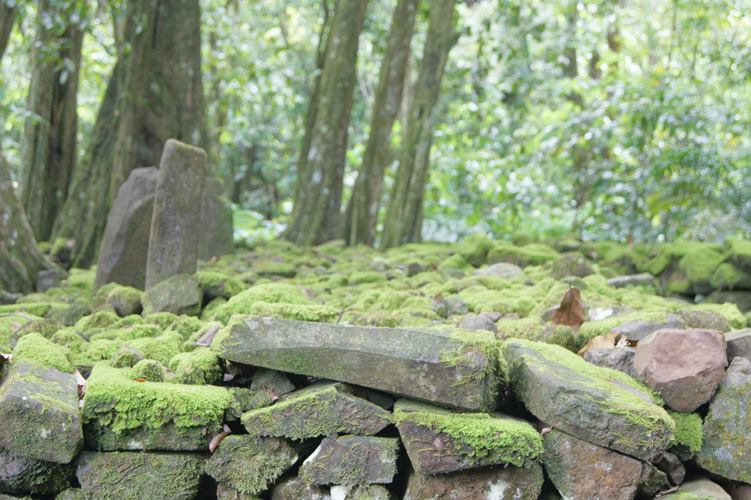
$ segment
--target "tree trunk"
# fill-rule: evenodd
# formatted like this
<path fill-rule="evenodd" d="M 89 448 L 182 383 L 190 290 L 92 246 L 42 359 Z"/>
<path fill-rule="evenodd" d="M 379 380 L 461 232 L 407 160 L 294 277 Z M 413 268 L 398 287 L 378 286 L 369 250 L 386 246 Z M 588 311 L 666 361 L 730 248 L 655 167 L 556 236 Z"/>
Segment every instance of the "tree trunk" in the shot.
<path fill-rule="evenodd" d="M 358 40 L 363 24 L 368 0 L 338 0 L 328 37 L 320 89 L 307 159 L 307 166 L 299 172 L 295 206 L 290 224 L 284 235 L 286 239 L 301 245 L 319 244 L 336 237 L 340 212 L 347 144 L 348 129 L 355 83 Z"/>
<path fill-rule="evenodd" d="M 351 245 L 362 243 L 373 246 L 375 239 L 376 227 L 385 171 L 391 159 L 390 137 L 393 125 L 399 111 L 417 8 L 420 0 L 399 0 L 393 14 L 387 50 L 382 63 L 378 87 L 373 107 L 369 136 L 361 167 L 348 204 L 343 222 L 342 233 L 345 240 Z"/>
<path fill-rule="evenodd" d="M 38 241 L 43 241 L 49 238 L 55 218 L 66 199 L 76 160 L 77 95 L 83 35 L 82 25 L 69 23 L 76 8 L 75 3 L 68 3 L 63 10 L 51 5 L 51 0 L 40 0 L 38 6 L 36 39 L 34 45 L 32 75 L 27 108 L 39 118 L 26 120 L 21 170 L 21 198 L 30 225 Z"/>
<path fill-rule="evenodd" d="M 408 121 L 407 129 L 399 159 L 399 166 L 387 208 L 382 237 L 382 248 L 388 248 L 408 242 L 419 241 L 422 223 L 422 206 L 428 174 L 433 132 L 433 112 L 439 97 L 441 84 L 448 55 L 459 36 L 454 30 L 455 0 L 434 0 L 431 4 L 429 25 L 420 72 L 415 86 L 416 90 Z"/>
<path fill-rule="evenodd" d="M 17 4 L 14 4 L 11 8 L 5 1 L 0 0 L 0 59 L 1 59 L 7 47 L 8 40 L 10 36 L 16 18 L 17 10 Z"/>
<path fill-rule="evenodd" d="M 206 149 L 207 143 L 204 103 L 200 64 L 200 13 L 198 0 L 131 0 L 127 3 L 124 30 L 125 48 L 121 50 L 98 114 L 94 131 L 84 158 L 75 173 L 68 200 L 56 220 L 53 232 L 54 237 L 65 236 L 75 240 L 73 265 L 86 267 L 95 261 L 108 213 L 117 190 L 135 167 L 158 165 L 164 142 L 171 137 Z"/>

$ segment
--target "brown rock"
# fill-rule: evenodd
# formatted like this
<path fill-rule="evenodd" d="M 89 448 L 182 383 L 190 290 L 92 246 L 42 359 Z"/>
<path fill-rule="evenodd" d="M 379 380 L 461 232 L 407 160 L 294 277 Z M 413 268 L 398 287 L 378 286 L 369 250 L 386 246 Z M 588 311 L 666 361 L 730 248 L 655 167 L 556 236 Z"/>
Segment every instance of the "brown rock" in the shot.
<path fill-rule="evenodd" d="M 662 329 L 646 337 L 638 343 L 634 360 L 634 367 L 641 380 L 647 385 L 660 393 L 668 406 L 679 412 L 691 412 L 710 400 L 724 374 L 724 370 L 727 365 L 725 337 L 719 331 L 694 329 L 689 330 L 669 329 Z"/>

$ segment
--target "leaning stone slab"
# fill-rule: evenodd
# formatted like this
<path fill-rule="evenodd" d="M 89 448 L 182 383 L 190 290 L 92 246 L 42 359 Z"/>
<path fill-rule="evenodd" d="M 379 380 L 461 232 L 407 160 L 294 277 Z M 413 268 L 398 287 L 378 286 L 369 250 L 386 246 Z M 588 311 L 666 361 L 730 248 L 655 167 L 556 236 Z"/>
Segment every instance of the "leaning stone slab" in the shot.
<path fill-rule="evenodd" d="M 461 409 L 481 411 L 490 411 L 496 408 L 498 380 L 496 340 L 491 332 L 448 333 L 386 328 L 375 328 L 295 321 L 257 317 L 235 317 L 224 330 L 215 337 L 212 347 L 220 357 L 231 361 L 316 377 L 337 380 Z"/>
<path fill-rule="evenodd" d="M 324 382 L 290 394 L 287 398 L 269 407 L 249 411 L 242 416 L 242 422 L 250 435 L 259 436 L 272 436 L 285 437 L 298 440 L 320 436 L 333 436 L 341 434 L 374 435 L 391 423 L 390 413 L 382 408 L 355 395 L 357 389 L 346 384 L 334 382 Z"/>
<path fill-rule="evenodd" d="M 75 474 L 75 464 L 62 464 L 31 459 L 12 454 L 6 450 L 0 450 L 0 491 L 15 494 L 20 494 L 27 492 L 42 494 L 56 494 L 70 487 L 73 478 Z"/>
<path fill-rule="evenodd" d="M 145 285 L 147 289 L 174 275 L 195 273 L 197 264 L 199 227 L 202 195 L 207 157 L 206 152 L 201 149 L 170 138 L 165 144 L 159 169 L 151 223 Z"/>
<path fill-rule="evenodd" d="M 202 197 L 200 219 L 198 258 L 202 260 L 208 260 L 214 257 L 232 253 L 234 248 L 233 241 L 233 216 L 231 203 L 224 195 L 224 188 L 222 179 L 213 177 L 207 177 L 204 182 Z"/>
<path fill-rule="evenodd" d="M 542 452 L 542 440 L 539 433 L 528 423 L 517 419 L 480 413 L 458 413 L 406 400 L 400 400 L 395 404 L 394 415 L 401 438 L 415 471 L 420 474 L 438 474 L 491 465 L 509 465 L 522 466 L 531 464 Z"/>
<path fill-rule="evenodd" d="M 531 413 L 547 424 L 586 441 L 647 461 L 659 456 L 668 446 L 675 430 L 675 422 L 657 403 L 660 398 L 642 384 L 621 372 L 592 365 L 564 348 L 548 344 L 518 339 L 511 339 L 503 343 L 502 352 L 508 371 L 508 377 L 517 396 Z"/>
<path fill-rule="evenodd" d="M 97 268 L 95 290 L 108 283 L 114 282 L 144 290 L 148 248 L 154 197 L 157 182 L 158 170 L 154 167 L 134 169 L 119 189 L 108 217 L 97 261 Z"/>
<path fill-rule="evenodd" d="M 736 357 L 743 357 L 751 359 L 751 328 L 730 332 L 724 335 L 727 342 L 727 357 L 730 362 Z"/>
<path fill-rule="evenodd" d="M 90 375 L 81 413 L 84 423 L 87 448 L 105 451 L 124 450 L 155 450 L 188 451 L 208 450 L 209 441 L 222 429 L 224 412 L 230 405 L 232 398 L 226 388 L 157 382 L 136 382 L 129 377 L 130 370 L 113 368 L 99 363 Z"/>
<path fill-rule="evenodd" d="M 245 495 L 253 495 L 263 492 L 279 477 L 297 462 L 298 456 L 296 452 L 285 440 L 277 438 L 262 438 L 245 435 L 239 436 L 230 435 L 224 438 L 206 464 L 206 473 L 213 477 L 218 483 L 226 485 Z"/>
<path fill-rule="evenodd" d="M 574 437 L 558 430 L 553 430 L 543 439 L 545 450 L 543 457 L 545 468 L 551 480 L 563 497 L 585 500 L 632 500 L 639 492 L 643 484 L 649 484 L 656 473 L 664 478 L 665 487 L 667 484 L 666 476 L 647 463 Z"/>
<path fill-rule="evenodd" d="M 86 498 L 101 500 L 191 500 L 197 497 L 200 477 L 203 471 L 203 458 L 200 454 L 126 452 L 102 453 L 85 451 L 78 458 L 77 476 Z"/>
<path fill-rule="evenodd" d="M 307 483 L 322 485 L 330 484 L 351 486 L 356 485 L 377 483 L 382 484 L 391 483 L 396 473 L 396 461 L 399 441 L 395 438 L 389 438 L 354 436 L 342 436 L 337 438 L 325 438 L 313 454 L 305 460 L 300 469 L 299 474 Z"/>
<path fill-rule="evenodd" d="M 751 410 L 751 362 L 748 358 L 736 357 L 731 364 L 720 384 L 717 392 L 710 403 L 708 412 L 703 425 L 704 438 L 700 452 L 696 456 L 697 463 L 707 471 L 732 480 L 751 483 Z"/>
<path fill-rule="evenodd" d="M 437 475 L 423 475 L 413 472 L 409 477 L 407 489 L 403 500 L 452 500 L 456 499 L 469 500 L 537 500 L 541 492 L 544 478 L 542 468 L 537 464 L 533 464 L 528 467 L 497 467 L 477 469 Z"/>
<path fill-rule="evenodd" d="M 14 454 L 33 459 L 59 463 L 70 463 L 84 445 L 78 406 L 78 386 L 74 376 L 52 368 L 43 367 L 32 362 L 18 360 L 13 363 L 0 389 L 0 446 Z"/>

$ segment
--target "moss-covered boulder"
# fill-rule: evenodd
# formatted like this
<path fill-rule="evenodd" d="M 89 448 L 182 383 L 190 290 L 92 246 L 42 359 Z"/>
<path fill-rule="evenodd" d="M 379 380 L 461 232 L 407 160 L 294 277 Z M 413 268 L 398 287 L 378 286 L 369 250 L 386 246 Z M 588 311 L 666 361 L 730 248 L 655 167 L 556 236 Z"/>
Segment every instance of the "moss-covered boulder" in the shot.
<path fill-rule="evenodd" d="M 50 367 L 66 373 L 73 373 L 73 366 L 68 354 L 67 349 L 51 341 L 36 333 L 31 333 L 20 338 L 13 352 L 13 362 L 26 361 L 32 362 L 45 367 Z"/>
<path fill-rule="evenodd" d="M 394 409 L 394 416 L 402 440 L 414 469 L 419 474 L 438 474 L 491 465 L 513 465 L 519 467 L 530 465 L 542 454 L 542 441 L 539 433 L 527 422 L 502 416 L 479 413 L 458 413 L 407 400 L 398 400 Z"/>
<path fill-rule="evenodd" d="M 150 359 L 144 359 L 138 362 L 128 371 L 130 379 L 140 382 L 164 382 L 164 368 L 162 364 L 157 361 Z"/>
<path fill-rule="evenodd" d="M 303 305 L 308 306 L 316 305 L 312 300 L 305 296 L 301 289 L 294 285 L 283 283 L 270 283 L 253 286 L 234 296 L 227 302 L 217 307 L 215 312 L 213 318 L 202 318 L 205 319 L 213 319 L 223 322 L 225 325 L 233 314 L 249 314 L 253 305 L 258 302 L 269 304 Z"/>
<path fill-rule="evenodd" d="M 0 428 L 0 446 L 11 453 L 33 459 L 66 464 L 72 461 L 83 446 L 83 437 L 78 406 L 78 387 L 75 377 L 70 374 L 26 360 L 18 360 L 13 363 L 5 380 L 0 388 L 0 420 L 3 424 Z"/>
<path fill-rule="evenodd" d="M 229 486 L 243 494 L 252 495 L 264 492 L 272 483 L 297 462 L 298 458 L 296 451 L 284 440 L 279 438 L 267 438 L 246 436 L 228 436 L 223 439 L 214 453 L 207 462 L 205 467 L 206 473 L 212 477 L 219 483 Z"/>
<path fill-rule="evenodd" d="M 195 274 L 195 278 L 198 279 L 205 303 L 207 303 L 216 298 L 220 298 L 229 299 L 233 296 L 238 294 L 249 287 L 244 282 L 238 279 L 222 273 L 207 271 L 201 271 Z"/>
<path fill-rule="evenodd" d="M 183 384 L 214 385 L 221 383 L 223 376 L 223 371 L 219 359 L 214 352 L 209 349 L 204 347 L 195 350 L 189 353 L 181 353 L 174 356 L 170 361 L 168 365 L 169 369 L 175 374 L 177 380 Z"/>
<path fill-rule="evenodd" d="M 729 254 L 728 259 L 734 265 L 746 271 L 751 272 L 751 241 L 742 240 L 737 238 L 727 237 L 725 240 L 724 250 Z"/>
<path fill-rule="evenodd" d="M 116 286 L 106 295 L 106 302 L 120 317 L 124 317 L 135 314 L 140 314 L 143 308 L 142 303 L 142 298 L 143 292 L 134 287 L 122 286 Z"/>
<path fill-rule="evenodd" d="M 200 314 L 203 296 L 200 287 L 200 283 L 195 277 L 185 274 L 178 274 L 158 283 L 146 291 L 142 296 L 143 312 L 144 316 L 159 312 L 170 312 L 179 315 L 183 314 L 196 316 Z"/>
<path fill-rule="evenodd" d="M 86 499 L 117 500 L 193 500 L 198 493 L 200 479 L 203 469 L 203 457 L 198 454 L 176 453 L 150 453 L 136 452 L 102 453 L 87 451 L 81 454 L 77 462 L 77 476 Z"/>
<path fill-rule="evenodd" d="M 155 337 L 151 337 L 139 338 L 128 341 L 129 345 L 139 350 L 143 355 L 145 359 L 155 360 L 166 366 L 173 357 L 182 352 L 182 348 L 183 340 L 181 335 L 175 332 L 169 332 Z"/>
<path fill-rule="evenodd" d="M 541 265 L 558 257 L 559 253 L 548 245 L 536 243 L 529 244 L 519 247 L 506 243 L 495 245 L 488 253 L 488 262 L 492 264 L 500 262 L 507 262 L 515 264 L 521 267 L 534 266 Z"/>
<path fill-rule="evenodd" d="M 487 261 L 488 252 L 496 245 L 496 242 L 481 233 L 473 233 L 465 238 L 458 246 L 458 253 L 469 263 L 475 267 L 483 266 Z"/>
<path fill-rule="evenodd" d="M 661 401 L 658 396 L 645 386 L 621 372 L 595 366 L 561 347 L 519 339 L 505 341 L 501 350 L 508 371 L 507 375 L 517 396 L 531 413 L 548 424 L 565 432 L 595 444 L 647 461 L 659 455 L 668 447 L 675 429 L 675 423 L 659 405 Z"/>
<path fill-rule="evenodd" d="M 583 255 L 577 252 L 570 252 L 562 255 L 551 262 L 551 274 L 554 279 L 562 279 L 571 276 L 584 277 L 595 274 L 595 270 L 591 264 L 587 261 Z"/>

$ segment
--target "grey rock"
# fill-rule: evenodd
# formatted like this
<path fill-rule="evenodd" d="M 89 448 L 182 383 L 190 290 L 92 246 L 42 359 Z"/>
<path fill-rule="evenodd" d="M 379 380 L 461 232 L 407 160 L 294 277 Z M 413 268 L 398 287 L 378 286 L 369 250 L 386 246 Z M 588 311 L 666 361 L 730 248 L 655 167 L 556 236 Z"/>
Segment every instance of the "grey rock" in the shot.
<path fill-rule="evenodd" d="M 113 289 L 107 294 L 106 301 L 118 316 L 123 317 L 135 314 L 140 314 L 143 308 L 141 300 L 143 292 L 133 287 L 120 286 Z"/>
<path fill-rule="evenodd" d="M 578 500 L 631 500 L 637 495 L 642 484 L 650 480 L 653 473 L 652 466 L 636 459 L 590 443 L 554 429 L 543 440 L 545 450 L 543 457 L 545 468 L 551 480 L 564 498 L 574 498 Z"/>
<path fill-rule="evenodd" d="M 751 359 L 751 328 L 748 329 L 733 331 L 726 334 L 725 337 L 727 344 L 727 355 L 728 361 L 732 361 L 735 357 L 743 357 Z"/>
<path fill-rule="evenodd" d="M 114 500 L 193 500 L 198 492 L 199 482 L 203 469 L 203 458 L 200 454 L 127 452 L 111 453 L 102 453 L 85 451 L 78 457 L 77 475 L 85 497 L 89 499 Z"/>
<path fill-rule="evenodd" d="M 196 316 L 201 312 L 202 298 L 199 281 L 192 276 L 185 274 L 180 274 L 164 280 L 147 290 L 142 296 L 143 310 L 144 316 L 159 312 L 169 312 L 178 315 L 184 314 Z"/>
<path fill-rule="evenodd" d="M 404 500 L 537 500 L 541 492 L 544 478 L 542 468 L 537 464 L 533 464 L 528 467 L 504 467 L 484 468 L 437 475 L 425 475 L 414 473 L 410 474 Z"/>
<path fill-rule="evenodd" d="M 661 500 L 734 500 L 722 487 L 706 478 L 697 478 L 682 484 L 677 492 L 666 495 L 660 497 Z"/>
<path fill-rule="evenodd" d="M 216 494 L 217 500 L 262 500 L 257 496 L 244 494 L 233 488 L 229 486 L 220 483 L 217 486 L 217 490 Z"/>
<path fill-rule="evenodd" d="M 647 461 L 659 456 L 667 447 L 673 435 L 673 421 L 665 411 L 657 405 L 649 395 L 638 389 L 639 383 L 619 373 L 594 366 L 567 350 L 558 346 L 517 339 L 511 339 L 504 342 L 501 351 L 508 368 L 508 378 L 517 396 L 531 413 L 544 422 L 562 431 L 601 446 Z"/>
<path fill-rule="evenodd" d="M 496 371 L 497 353 L 495 337 L 489 333 L 485 335 L 474 334 L 471 342 L 464 341 L 461 334 L 387 328 L 375 328 L 295 321 L 256 317 L 234 318 L 223 332 L 215 338 L 212 347 L 221 357 L 230 361 L 316 377 L 341 381 L 461 409 L 485 411 L 493 410 L 497 403 L 498 375 Z"/>
<path fill-rule="evenodd" d="M 262 370 L 254 374 L 250 389 L 254 391 L 259 391 L 263 390 L 272 394 L 278 398 L 295 390 L 295 387 L 285 373 L 273 370 Z"/>
<path fill-rule="evenodd" d="M 704 438 L 701 449 L 696 458 L 697 463 L 704 469 L 714 474 L 737 481 L 751 483 L 751 423 L 751 362 L 748 358 L 736 357 L 732 362 L 720 384 L 717 392 L 710 403 L 708 413 L 703 424 Z"/>
<path fill-rule="evenodd" d="M 310 485 L 299 477 L 295 476 L 280 480 L 274 487 L 272 491 L 271 500 L 331 500 L 331 496 L 325 488 L 315 485 Z"/>
<path fill-rule="evenodd" d="M 78 386 L 74 376 L 51 368 L 42 367 L 32 362 L 18 360 L 14 361 L 0 389 L 0 419 L 3 423 L 0 427 L 0 445 L 10 453 L 32 459 L 66 464 L 71 462 L 83 446 L 83 437 L 78 406 Z"/>
<path fill-rule="evenodd" d="M 446 297 L 443 301 L 447 308 L 447 316 L 458 315 L 462 315 L 467 314 L 469 310 L 469 306 L 464 300 L 457 296 L 450 297 Z"/>
<path fill-rule="evenodd" d="M 522 268 L 514 264 L 504 262 L 500 262 L 489 266 L 474 270 L 473 274 L 477 276 L 491 276 L 503 278 L 512 278 L 522 276 L 523 272 Z"/>
<path fill-rule="evenodd" d="M 562 279 L 571 276 L 582 278 L 596 273 L 594 268 L 581 253 L 575 252 L 571 252 L 562 255 L 551 262 L 551 274 L 554 279 Z"/>
<path fill-rule="evenodd" d="M 224 188 L 222 179 L 212 177 L 207 177 L 204 182 L 202 197 L 200 219 L 200 231 L 198 253 L 198 258 L 202 260 L 208 260 L 214 257 L 233 253 L 234 248 L 233 241 L 233 216 L 231 203 L 224 195 Z"/>
<path fill-rule="evenodd" d="M 486 330 L 497 334 L 497 328 L 495 324 L 491 319 L 484 315 L 476 315 L 464 318 L 460 324 L 459 324 L 458 328 L 462 329 L 473 330 Z"/>
<path fill-rule="evenodd" d="M 621 371 L 632 377 L 637 378 L 637 374 L 633 366 L 633 361 L 636 349 L 628 347 L 617 347 L 615 348 L 608 348 L 592 349 L 586 352 L 583 357 L 587 361 L 596 365 Z"/>
<path fill-rule="evenodd" d="M 151 223 L 146 271 L 146 290 L 175 275 L 196 273 L 198 244 L 201 204 L 195 201 L 201 199 L 207 160 L 206 152 L 201 149 L 170 138 L 165 144 L 159 169 Z"/>
<path fill-rule="evenodd" d="M 746 313 L 751 311 L 751 291 L 722 291 L 716 290 L 706 299 L 706 302 L 722 304 L 728 302 L 736 304 L 740 311 Z"/>
<path fill-rule="evenodd" d="M 656 277 L 649 273 L 641 273 L 638 274 L 614 277 L 608 280 L 609 285 L 615 288 L 624 288 L 630 286 L 647 286 L 656 284 Z"/>
<path fill-rule="evenodd" d="M 686 469 L 680 458 L 674 454 L 666 451 L 655 465 L 667 475 L 672 485 L 679 485 L 683 483 L 686 475 Z"/>
<path fill-rule="evenodd" d="M 52 269 L 50 270 L 40 270 L 37 275 L 36 286 L 36 291 L 39 293 L 43 293 L 50 289 L 59 285 L 61 281 L 65 276 L 65 273 L 60 269 Z"/>
<path fill-rule="evenodd" d="M 134 169 L 128 178 L 119 188 L 108 217 L 97 261 L 97 271 L 95 283 L 95 290 L 107 283 L 113 282 L 141 289 L 145 288 L 145 275 L 154 198 L 159 170 L 154 167 Z"/>
<path fill-rule="evenodd" d="M 629 321 L 613 328 L 609 333 L 619 333 L 621 337 L 633 342 L 637 342 L 658 330 L 667 328 L 678 329 L 682 329 L 686 327 L 685 322 L 678 316 L 674 314 L 668 314 L 665 322 L 649 322 L 642 320 Z"/>
<path fill-rule="evenodd" d="M 726 318 L 716 311 L 698 310 L 681 310 L 676 313 L 685 323 L 687 328 L 706 329 L 716 330 L 724 333 L 733 330 Z"/>
<path fill-rule="evenodd" d="M 341 436 L 337 438 L 324 438 L 320 445 L 312 455 L 306 459 L 300 468 L 299 474 L 307 483 L 323 485 L 331 484 L 352 486 L 356 485 L 376 483 L 381 484 L 391 483 L 396 473 L 396 461 L 398 449 L 398 440 L 394 438 L 387 438 L 363 436 Z"/>
<path fill-rule="evenodd" d="M 70 464 L 62 464 L 25 458 L 0 449 L 0 491 L 15 494 L 26 492 L 45 494 L 55 494 L 70 487 L 72 480 L 75 475 L 75 466 Z"/>

